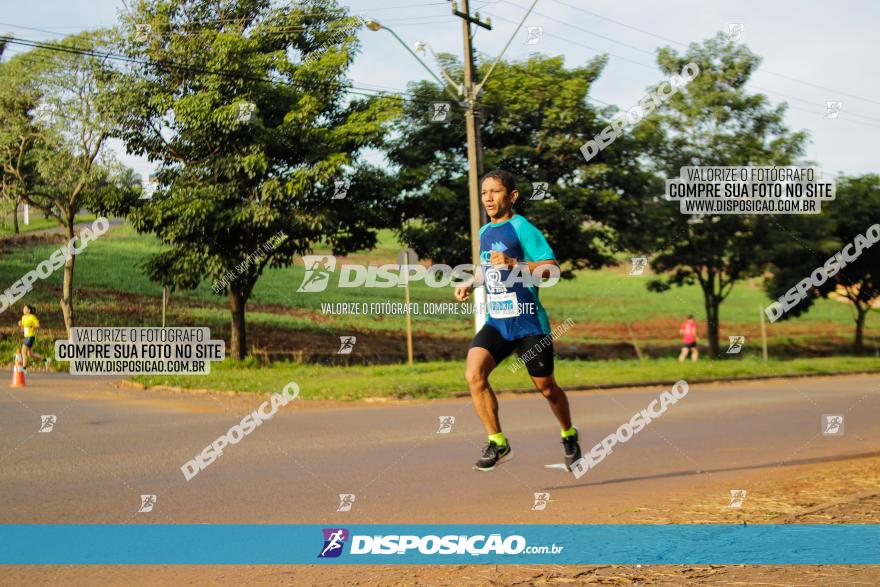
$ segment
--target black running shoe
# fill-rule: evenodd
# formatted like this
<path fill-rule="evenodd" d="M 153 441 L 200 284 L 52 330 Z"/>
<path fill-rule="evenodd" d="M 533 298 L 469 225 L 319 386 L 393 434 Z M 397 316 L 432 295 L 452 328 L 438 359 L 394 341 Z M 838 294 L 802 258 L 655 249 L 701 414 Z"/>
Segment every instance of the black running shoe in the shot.
<path fill-rule="evenodd" d="M 512 456 L 509 441 L 507 445 L 501 446 L 490 441 L 484 450 L 481 458 L 473 467 L 474 470 L 483 471 L 490 471 L 494 469 L 498 463 L 504 459 L 508 459 Z"/>
<path fill-rule="evenodd" d="M 575 434 L 571 436 L 563 438 L 562 442 L 564 449 L 565 462 L 566 470 L 571 471 L 571 467 L 574 462 L 580 459 L 582 455 L 578 440 L 579 440 L 578 430 L 575 426 Z"/>

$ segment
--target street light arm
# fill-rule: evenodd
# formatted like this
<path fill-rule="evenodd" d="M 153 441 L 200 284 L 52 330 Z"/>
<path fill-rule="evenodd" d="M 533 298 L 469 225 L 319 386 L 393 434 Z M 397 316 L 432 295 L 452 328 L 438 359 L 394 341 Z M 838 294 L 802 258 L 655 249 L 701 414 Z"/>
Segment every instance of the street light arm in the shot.
<path fill-rule="evenodd" d="M 521 28 L 527 18 L 534 8 L 538 1 L 539 0 L 534 0 L 529 8 L 519 23 L 517 27 L 496 59 L 493 63 L 483 80 L 475 87 L 475 97 L 479 95 L 483 86 L 489 78 L 506 51 Z"/>
<path fill-rule="evenodd" d="M 462 91 L 461 84 L 455 82 L 448 73 L 443 66 L 437 54 L 429 44 L 425 44 L 428 48 L 437 62 L 438 66 L 446 80 L 450 83 L 449 84 L 458 89 L 460 94 Z"/>
<path fill-rule="evenodd" d="M 457 104 L 462 105 L 458 96 L 451 92 L 447 84 L 437 76 L 425 62 L 414 52 L 410 48 L 393 30 L 381 24 L 380 28 L 388 31 L 423 67 L 444 89 L 453 99 Z M 455 86 L 454 82 L 449 81 Z"/>

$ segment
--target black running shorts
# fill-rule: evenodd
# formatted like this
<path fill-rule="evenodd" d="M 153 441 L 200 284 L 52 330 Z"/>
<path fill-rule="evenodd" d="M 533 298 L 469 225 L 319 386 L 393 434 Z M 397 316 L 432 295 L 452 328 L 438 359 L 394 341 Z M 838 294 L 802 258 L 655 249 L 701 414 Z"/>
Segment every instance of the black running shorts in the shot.
<path fill-rule="evenodd" d="M 495 327 L 485 325 L 475 336 L 469 348 L 477 347 L 486 349 L 493 357 L 497 366 L 514 351 L 524 362 L 530 376 L 537 377 L 546 377 L 553 374 L 554 364 L 554 355 L 551 335 L 531 335 L 511 341 L 504 339 Z"/>

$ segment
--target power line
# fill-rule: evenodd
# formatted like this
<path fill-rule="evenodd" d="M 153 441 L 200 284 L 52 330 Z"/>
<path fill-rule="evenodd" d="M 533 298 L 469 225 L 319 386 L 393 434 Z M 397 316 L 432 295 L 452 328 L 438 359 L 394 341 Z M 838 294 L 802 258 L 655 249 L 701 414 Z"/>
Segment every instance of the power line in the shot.
<path fill-rule="evenodd" d="M 552 0 L 556 3 L 618 25 L 686 48 L 688 45 L 679 41 L 618 21 L 602 15 L 565 2 L 561 0 Z M 839 95 L 850 97 L 876 104 L 880 104 L 880 100 L 877 100 L 831 88 L 768 70 L 759 66 L 758 70 L 768 74 L 827 91 L 835 93 Z"/>
<path fill-rule="evenodd" d="M 563 20 L 535 11 L 534 14 L 547 19 L 590 34 L 597 37 L 604 39 L 619 45 L 653 56 L 654 52 L 614 39 L 615 38 L 605 36 L 572 24 Z M 509 0 L 498 0 L 500 1 L 518 8 L 523 8 L 523 6 Z"/>
<path fill-rule="evenodd" d="M 655 71 L 658 69 L 656 65 L 652 65 L 631 59 L 581 43 L 567 37 L 551 34 L 545 31 L 542 35 L 554 38 L 595 51 L 598 53 L 605 53 L 612 57 Z M 750 81 L 749 83 L 754 89 L 765 92 L 776 94 L 811 105 L 815 105 L 815 102 L 796 97 L 756 85 Z M 841 112 L 841 115 L 852 116 L 864 119 L 868 121 L 880 123 L 880 119 L 846 110 Z M 578 26 L 572 25 L 563 21 L 558 21 L 566 25 L 581 31 L 596 35 L 604 38 L 608 38 Z M 838 119 L 861 125 L 876 126 L 863 122 L 849 119 L 845 117 Z M 793 109 L 801 110 L 821 115 L 821 112 L 812 111 L 789 105 Z M 510 20 L 492 13 L 492 17 L 508 22 L 514 22 Z M 520 6 L 515 3 L 508 0 L 499 0 L 514 6 Z M 639 51 L 651 54 L 647 50 L 639 49 Z"/>
<path fill-rule="evenodd" d="M 53 43 L 48 43 L 17 39 L 10 37 L 0 36 L 0 41 L 5 41 L 10 44 L 97 58 L 142 65 L 160 66 L 203 74 L 214 75 L 235 79 L 264 82 L 272 84 L 279 84 L 291 87 L 298 87 L 289 82 L 257 76 L 250 76 L 225 70 L 201 68 L 173 62 L 137 58 L 108 52 L 104 53 L 81 48 L 64 46 Z M 376 94 L 364 92 L 376 92 L 369 88 L 361 88 L 351 85 L 351 89 L 339 88 L 347 93 L 375 98 Z M 397 96 L 403 99 L 408 99 L 403 96 Z M 27 57 L 27 52 L 22 56 Z"/>
<path fill-rule="evenodd" d="M 606 54 L 617 59 L 625 61 L 641 67 L 645 67 L 651 69 L 652 71 L 656 71 L 656 66 L 644 64 L 644 63 L 627 58 L 571 39 L 563 36 L 557 35 L 544 31 L 541 36 L 555 38 L 590 50 L 602 54 Z M 493 19 L 497 19 L 510 23 L 514 23 L 516 22 L 494 13 L 485 13 L 491 15 Z"/>
<path fill-rule="evenodd" d="M 119 61 L 158 65 L 166 67 L 174 67 L 181 70 L 218 75 L 232 79 L 244 79 L 282 85 L 296 88 L 295 84 L 281 80 L 244 75 L 226 70 L 213 70 L 190 67 L 172 62 L 149 60 L 141 60 L 120 55 L 101 53 L 80 48 L 70 48 L 48 43 L 11 39 L 10 43 L 27 46 L 33 48 L 39 48 Z M 361 86 L 354 84 L 339 88 L 342 92 L 352 95 L 370 98 L 389 98 L 399 100 L 404 103 L 420 106 L 426 106 L 438 100 L 434 98 L 426 97 L 410 97 L 405 90 L 387 87 L 383 90 Z M 28 51 L 14 54 L 23 58 L 35 58 L 39 57 Z M 9 39 L 0 35 L 0 40 Z M 45 60 L 49 58 L 45 56 L 39 56 Z M 384 86 L 375 86 L 381 88 Z"/>
<path fill-rule="evenodd" d="M 291 26 L 269 26 L 263 27 L 262 32 L 272 34 L 285 34 L 310 31 L 323 32 L 334 29 L 351 30 L 358 28 L 350 23 L 335 22 L 323 27 Z M 149 25 L 151 30 L 156 30 L 157 34 L 162 36 L 171 35 L 196 35 L 206 31 L 219 32 L 217 28 L 205 27 L 192 27 L 176 25 L 171 23 L 159 26 Z M 401 17 L 389 19 L 388 22 L 397 23 L 396 26 L 406 26 L 428 24 L 435 24 L 441 20 L 445 20 L 451 17 L 447 14 L 437 14 L 409 17 Z M 10 27 L 18 29 L 45 33 L 61 37 L 71 36 L 76 33 L 65 33 L 49 28 L 44 28 L 0 22 L 0 26 Z M 103 27 L 87 28 L 78 30 L 98 30 Z M 252 24 L 259 26 L 265 23 L 258 22 Z"/>

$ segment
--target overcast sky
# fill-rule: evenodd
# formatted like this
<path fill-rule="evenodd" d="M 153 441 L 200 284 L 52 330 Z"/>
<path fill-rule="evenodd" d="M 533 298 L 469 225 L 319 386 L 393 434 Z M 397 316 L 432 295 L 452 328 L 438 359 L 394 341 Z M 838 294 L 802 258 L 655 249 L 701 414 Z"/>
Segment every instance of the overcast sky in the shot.
<path fill-rule="evenodd" d="M 827 172 L 857 174 L 880 171 L 877 155 L 880 132 L 880 76 L 876 67 L 880 48 L 875 24 L 880 20 L 880 3 L 870 0 L 844 0 L 834 3 L 787 0 L 776 1 L 668 0 L 661 2 L 642 0 L 539 0 L 533 14 L 526 19 L 525 27 L 542 27 L 543 33 L 538 44 L 527 44 L 528 30 L 519 32 L 504 57 L 525 59 L 531 51 L 564 56 L 569 67 L 580 64 L 602 52 L 610 54 L 609 65 L 590 93 L 594 99 L 626 109 L 636 104 L 648 87 L 662 79 L 654 58 L 656 48 L 667 44 L 680 51 L 689 43 L 705 39 L 735 23 L 743 25 L 741 41 L 764 59 L 760 69 L 752 79 L 751 91 L 764 93 L 774 102 L 788 102 L 787 125 L 792 129 L 806 129 L 810 135 L 806 158 L 818 162 Z M 122 0 L 39 0 L 28 2 L 0 0 L 0 30 L 24 39 L 47 40 L 78 31 L 113 25 L 123 7 Z M 343 3 L 355 14 L 369 16 L 394 29 L 409 45 L 418 40 L 429 44 L 438 52 L 462 53 L 461 21 L 450 13 L 450 2 L 439 0 L 351 0 Z M 388 32 L 363 30 L 362 49 L 351 71 L 352 82 L 359 87 L 403 91 L 408 83 L 429 76 Z M 471 10 L 493 18 L 493 31 L 479 30 L 475 37 L 476 50 L 494 57 L 502 49 L 532 0 L 473 1 Z M 147 162 L 126 155 L 119 143 L 114 145 L 122 160 L 144 175 L 151 169 Z M 826 118 L 828 100 L 842 103 L 838 118 Z M 48 33 L 19 27 L 45 29 Z M 24 50 L 15 46 L 10 53 Z"/>

